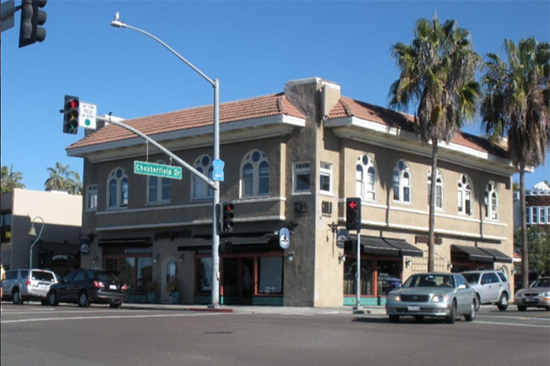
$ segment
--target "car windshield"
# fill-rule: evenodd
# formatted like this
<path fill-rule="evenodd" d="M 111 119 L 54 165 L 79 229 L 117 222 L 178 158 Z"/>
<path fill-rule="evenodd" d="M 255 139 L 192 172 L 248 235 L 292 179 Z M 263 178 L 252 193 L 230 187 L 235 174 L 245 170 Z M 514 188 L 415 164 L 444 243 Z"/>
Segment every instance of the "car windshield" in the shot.
<path fill-rule="evenodd" d="M 95 275 L 97 280 L 105 282 L 114 282 L 114 281 L 118 282 L 122 282 L 118 277 L 116 272 L 106 271 L 102 271 L 100 272 L 96 272 Z"/>
<path fill-rule="evenodd" d="M 477 284 L 479 280 L 480 274 L 478 273 L 462 273 L 464 277 L 465 277 L 469 284 Z"/>
<path fill-rule="evenodd" d="M 407 280 L 403 286 L 404 288 L 425 287 L 441 287 L 454 288 L 455 286 L 454 280 L 452 275 L 438 274 L 419 274 L 412 276 Z"/>
<path fill-rule="evenodd" d="M 536 288 L 546 287 L 550 287 L 550 278 L 543 278 L 536 280 L 531 286 L 531 287 Z"/>

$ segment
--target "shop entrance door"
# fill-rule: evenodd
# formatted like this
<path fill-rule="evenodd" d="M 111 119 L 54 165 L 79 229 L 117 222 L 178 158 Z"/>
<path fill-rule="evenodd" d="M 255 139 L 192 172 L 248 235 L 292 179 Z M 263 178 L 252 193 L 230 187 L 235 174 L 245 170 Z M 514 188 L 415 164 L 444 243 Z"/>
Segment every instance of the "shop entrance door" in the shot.
<path fill-rule="evenodd" d="M 223 281 L 222 285 L 223 293 L 223 303 L 229 305 L 248 305 L 252 304 L 252 299 L 254 291 L 254 258 L 225 258 L 223 261 Z"/>

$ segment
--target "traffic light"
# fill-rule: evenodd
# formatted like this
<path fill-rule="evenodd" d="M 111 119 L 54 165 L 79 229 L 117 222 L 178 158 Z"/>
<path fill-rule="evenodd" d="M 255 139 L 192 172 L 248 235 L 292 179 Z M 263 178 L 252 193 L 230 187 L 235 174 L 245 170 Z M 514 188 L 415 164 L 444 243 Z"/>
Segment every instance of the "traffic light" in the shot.
<path fill-rule="evenodd" d="M 44 25 L 47 18 L 47 13 L 38 9 L 44 7 L 48 0 L 22 0 L 21 5 L 21 20 L 20 27 L 19 48 L 21 48 L 36 42 L 42 42 L 46 37 L 46 29 L 38 26 Z"/>
<path fill-rule="evenodd" d="M 361 225 L 361 198 L 356 197 L 352 198 L 346 198 L 346 226 L 347 230 L 353 230 L 360 231 Z"/>
<path fill-rule="evenodd" d="M 233 224 L 234 212 L 234 207 L 233 203 L 231 203 L 225 202 L 224 204 L 223 202 L 222 215 L 222 231 L 226 232 L 228 231 L 232 231 L 234 223 Z"/>
<path fill-rule="evenodd" d="M 73 134 L 77 134 L 78 130 L 79 108 L 79 97 L 67 96 L 66 94 L 65 98 L 63 114 L 64 114 L 63 119 L 63 133 Z"/>

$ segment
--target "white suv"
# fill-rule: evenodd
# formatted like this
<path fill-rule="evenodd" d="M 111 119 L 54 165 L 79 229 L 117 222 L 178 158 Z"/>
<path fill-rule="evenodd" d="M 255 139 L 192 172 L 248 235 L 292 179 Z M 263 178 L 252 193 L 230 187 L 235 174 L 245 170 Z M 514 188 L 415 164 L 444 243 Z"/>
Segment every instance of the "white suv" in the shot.
<path fill-rule="evenodd" d="M 489 270 L 478 270 L 476 271 L 470 271 L 462 272 L 462 274 L 466 279 L 471 287 L 475 290 L 477 299 L 476 304 L 477 310 L 481 304 L 496 304 L 499 310 L 504 311 L 507 309 L 511 294 L 510 285 L 503 271 Z"/>
<path fill-rule="evenodd" d="M 14 304 L 23 304 L 23 302 L 32 300 L 37 301 L 41 301 L 43 305 L 48 305 L 47 299 L 46 299 L 50 286 L 58 282 L 57 278 L 54 272 L 42 269 L 14 269 L 6 271 L 4 280 L 2 283 L 3 293 L 5 298 L 11 298 Z"/>

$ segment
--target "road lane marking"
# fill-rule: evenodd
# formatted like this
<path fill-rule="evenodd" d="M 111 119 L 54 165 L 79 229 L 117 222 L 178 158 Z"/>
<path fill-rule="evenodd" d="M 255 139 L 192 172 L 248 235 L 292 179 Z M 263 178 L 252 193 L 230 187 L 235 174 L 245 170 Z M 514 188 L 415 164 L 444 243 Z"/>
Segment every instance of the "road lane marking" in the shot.
<path fill-rule="evenodd" d="M 80 320 L 115 319 L 125 319 L 148 318 L 173 317 L 212 316 L 226 314 L 222 313 L 190 313 L 188 314 L 165 314 L 131 315 L 126 316 L 122 315 L 114 316 L 109 316 L 69 317 L 60 317 L 42 318 L 28 319 L 6 320 L 1 320 L 1 324 L 20 323 L 46 321 Z"/>

